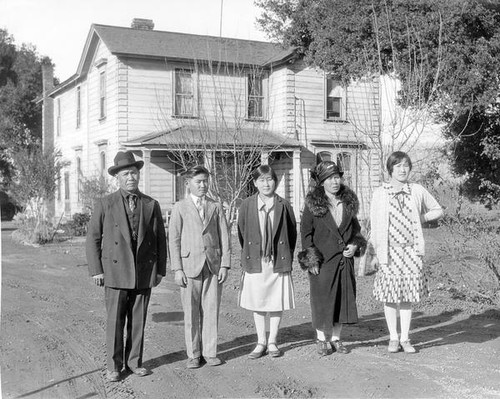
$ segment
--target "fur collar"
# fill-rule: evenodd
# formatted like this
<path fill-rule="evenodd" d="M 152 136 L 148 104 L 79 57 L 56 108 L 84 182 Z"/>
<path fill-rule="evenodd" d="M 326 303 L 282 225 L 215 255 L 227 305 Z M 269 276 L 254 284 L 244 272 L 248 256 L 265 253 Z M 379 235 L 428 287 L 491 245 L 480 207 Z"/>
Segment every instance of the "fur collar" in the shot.
<path fill-rule="evenodd" d="M 324 217 L 329 211 L 328 204 L 328 200 L 322 186 L 318 186 L 306 195 L 305 203 L 312 214 L 316 217 Z M 338 194 L 344 204 L 347 211 L 351 216 L 356 216 L 359 210 L 359 201 L 355 193 L 349 188 L 342 184 Z"/>

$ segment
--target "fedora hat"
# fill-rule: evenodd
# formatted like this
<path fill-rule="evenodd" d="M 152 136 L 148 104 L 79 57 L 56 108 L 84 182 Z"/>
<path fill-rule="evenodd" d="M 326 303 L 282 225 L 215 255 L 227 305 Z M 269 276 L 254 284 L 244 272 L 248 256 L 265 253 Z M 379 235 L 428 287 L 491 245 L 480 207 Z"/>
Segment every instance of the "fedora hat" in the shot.
<path fill-rule="evenodd" d="M 136 161 L 134 156 L 131 151 L 119 151 L 116 155 L 114 159 L 114 165 L 108 169 L 108 173 L 113 176 L 122 169 L 134 166 L 139 170 L 143 167 L 144 163 L 143 161 Z"/>

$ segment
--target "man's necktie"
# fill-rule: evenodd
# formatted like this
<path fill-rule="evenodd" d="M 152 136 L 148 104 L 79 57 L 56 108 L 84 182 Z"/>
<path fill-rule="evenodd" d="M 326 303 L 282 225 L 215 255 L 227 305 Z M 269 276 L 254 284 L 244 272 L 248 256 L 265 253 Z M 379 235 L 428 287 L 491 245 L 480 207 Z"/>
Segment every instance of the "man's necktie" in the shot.
<path fill-rule="evenodd" d="M 204 220 L 205 215 L 204 214 L 203 202 L 201 197 L 198 197 L 196 201 L 196 206 L 198 210 L 198 212 L 200 216 L 201 220 Z"/>
<path fill-rule="evenodd" d="M 132 194 L 128 196 L 128 201 L 129 209 L 133 212 L 136 208 L 136 206 L 137 196 Z"/>
<path fill-rule="evenodd" d="M 264 258 L 268 261 L 271 259 L 272 255 L 272 228 L 270 216 L 270 209 L 266 211 L 265 212 L 265 221 L 263 243 L 263 252 Z"/>

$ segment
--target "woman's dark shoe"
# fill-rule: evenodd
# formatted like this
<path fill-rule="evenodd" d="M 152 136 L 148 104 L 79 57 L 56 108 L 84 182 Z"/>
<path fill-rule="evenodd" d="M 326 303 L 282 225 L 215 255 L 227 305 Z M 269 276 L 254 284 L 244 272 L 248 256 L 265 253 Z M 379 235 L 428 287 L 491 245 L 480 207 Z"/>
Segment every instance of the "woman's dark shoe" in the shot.
<path fill-rule="evenodd" d="M 330 343 L 333 351 L 342 354 L 346 354 L 350 353 L 350 350 L 344 346 L 342 342 L 339 340 L 334 340 L 336 341 L 331 341 Z"/>
<path fill-rule="evenodd" d="M 277 347 L 276 343 L 272 342 L 269 342 L 267 351 L 270 357 L 278 357 L 282 356 L 283 352 Z M 271 349 L 271 348 L 273 345 L 275 349 Z"/>
<path fill-rule="evenodd" d="M 318 339 L 316 342 L 316 345 L 317 353 L 322 356 L 326 356 L 330 354 L 330 349 L 328 344 L 326 341 L 322 341 Z"/>
<path fill-rule="evenodd" d="M 263 356 L 266 350 L 266 345 L 258 342 L 255 348 L 248 356 L 249 359 L 257 359 Z"/>

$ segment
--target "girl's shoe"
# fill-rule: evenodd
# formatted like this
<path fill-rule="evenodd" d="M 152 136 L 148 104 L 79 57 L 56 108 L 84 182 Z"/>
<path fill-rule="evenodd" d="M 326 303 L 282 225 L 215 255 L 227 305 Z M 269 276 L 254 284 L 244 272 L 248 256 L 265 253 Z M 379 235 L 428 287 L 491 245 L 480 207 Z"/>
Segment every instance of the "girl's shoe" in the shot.
<path fill-rule="evenodd" d="M 266 350 L 266 345 L 258 342 L 255 348 L 248 356 L 249 359 L 257 359 L 263 356 Z"/>
<path fill-rule="evenodd" d="M 405 340 L 407 341 L 401 341 L 400 344 L 405 353 L 416 353 L 416 349 L 411 345 L 410 340 Z"/>
<path fill-rule="evenodd" d="M 389 343 L 388 348 L 388 352 L 392 353 L 396 353 L 399 352 L 400 348 L 400 344 L 399 340 L 390 340 Z"/>
<path fill-rule="evenodd" d="M 330 347 L 328 343 L 328 342 L 317 339 L 316 344 L 317 353 L 322 356 L 326 356 L 330 354 Z"/>
<path fill-rule="evenodd" d="M 336 340 L 330 342 L 332 349 L 332 351 L 334 351 L 341 354 L 346 354 L 350 353 L 350 350 L 344 346 L 342 342 L 340 340 Z"/>
<path fill-rule="evenodd" d="M 279 357 L 283 355 L 282 351 L 278 348 L 277 344 L 273 342 L 269 342 L 268 345 L 267 353 L 272 357 Z M 277 349 L 273 350 L 269 349 L 271 345 L 275 347 Z"/>

